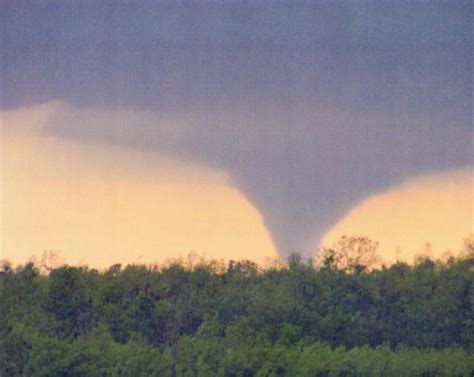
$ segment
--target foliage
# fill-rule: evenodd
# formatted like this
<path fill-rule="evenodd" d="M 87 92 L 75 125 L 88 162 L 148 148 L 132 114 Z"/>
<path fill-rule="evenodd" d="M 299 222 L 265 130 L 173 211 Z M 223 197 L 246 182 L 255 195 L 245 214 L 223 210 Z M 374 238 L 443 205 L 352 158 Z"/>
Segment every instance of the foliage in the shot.
<path fill-rule="evenodd" d="M 343 236 L 331 247 L 323 247 L 318 254 L 317 263 L 326 267 L 333 267 L 347 272 L 352 273 L 377 266 L 380 262 L 380 259 L 377 253 L 378 242 L 370 240 L 369 238 L 362 236 L 353 236 L 351 237 Z"/>
<path fill-rule="evenodd" d="M 0 273 L 0 376 L 471 376 L 474 372 L 474 280 L 472 243 L 466 242 L 466 252 L 460 257 L 442 261 L 420 260 L 413 266 L 401 263 L 379 268 L 365 268 L 373 259 L 363 257 L 374 252 L 376 245 L 364 239 L 352 240 L 344 239 L 322 264 L 314 265 L 294 255 L 286 265 L 273 266 L 263 269 L 248 261 L 230 262 L 225 269 L 216 262 L 174 263 L 164 267 L 115 265 L 102 272 L 84 267 L 64 266 L 52 269 L 44 276 L 33 263 L 14 268 L 5 263 Z"/>

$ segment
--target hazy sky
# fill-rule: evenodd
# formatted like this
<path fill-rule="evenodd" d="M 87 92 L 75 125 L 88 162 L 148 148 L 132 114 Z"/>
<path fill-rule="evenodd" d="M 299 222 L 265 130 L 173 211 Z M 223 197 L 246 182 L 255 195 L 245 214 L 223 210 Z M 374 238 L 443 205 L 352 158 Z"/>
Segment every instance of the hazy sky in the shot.
<path fill-rule="evenodd" d="M 52 102 L 56 106 L 41 126 L 40 137 L 73 148 L 97 148 L 103 157 L 120 154 L 123 165 L 131 153 L 147 153 L 147 169 L 132 164 L 118 172 L 141 183 L 154 171 L 175 171 L 175 164 L 189 165 L 186 171 L 207 170 L 223 175 L 228 186 L 263 217 L 262 235 L 267 230 L 276 249 L 283 256 L 294 250 L 310 254 L 322 237 L 353 208 L 372 196 L 420 175 L 435 174 L 452 179 L 446 172 L 471 169 L 473 163 L 472 134 L 472 2 L 406 2 L 402 1 L 312 2 L 176 2 L 7 1 L 0 4 L 0 105 L 5 114 Z M 8 135 L 18 133 L 26 125 L 3 122 Z M 174 162 L 153 166 L 158 159 Z"/>

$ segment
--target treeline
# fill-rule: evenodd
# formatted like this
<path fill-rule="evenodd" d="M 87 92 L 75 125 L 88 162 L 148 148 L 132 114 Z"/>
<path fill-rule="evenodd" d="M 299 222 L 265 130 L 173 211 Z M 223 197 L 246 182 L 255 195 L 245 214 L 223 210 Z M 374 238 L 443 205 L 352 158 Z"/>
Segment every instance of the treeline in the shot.
<path fill-rule="evenodd" d="M 461 257 L 444 261 L 420 260 L 413 266 L 402 263 L 371 270 L 360 264 L 342 266 L 337 250 L 330 250 L 318 266 L 293 256 L 286 265 L 261 268 L 249 261 L 230 262 L 226 265 L 202 261 L 191 266 L 183 263 L 173 263 L 163 267 L 136 265 L 123 267 L 115 265 L 102 272 L 90 268 L 65 266 L 53 269 L 49 274 L 41 274 L 33 263 L 14 268 L 5 263 L 0 273 L 0 376 L 474 376 L 474 254 L 469 250 Z"/>

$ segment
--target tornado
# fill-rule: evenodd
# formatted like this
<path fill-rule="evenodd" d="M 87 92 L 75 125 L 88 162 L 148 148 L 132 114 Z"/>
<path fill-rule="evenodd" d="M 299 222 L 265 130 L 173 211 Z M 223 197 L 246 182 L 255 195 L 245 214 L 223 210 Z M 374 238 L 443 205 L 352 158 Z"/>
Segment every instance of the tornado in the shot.
<path fill-rule="evenodd" d="M 292 253 L 298 253 L 307 258 L 311 257 L 325 232 L 350 209 L 367 197 L 408 178 L 434 171 L 444 171 L 472 165 L 470 129 L 461 127 L 448 127 L 429 119 L 422 124 L 406 118 L 402 121 L 389 122 L 378 114 L 371 114 L 371 120 L 333 108 L 298 112 L 290 122 L 286 114 L 270 114 L 260 113 L 244 116 L 239 113 L 203 114 L 197 113 L 174 117 L 153 112 L 79 109 L 63 103 L 48 121 L 43 132 L 43 136 L 65 138 L 86 144 L 121 145 L 203 165 L 225 171 L 230 178 L 230 182 L 246 196 L 260 212 L 279 254 L 285 258 Z"/>

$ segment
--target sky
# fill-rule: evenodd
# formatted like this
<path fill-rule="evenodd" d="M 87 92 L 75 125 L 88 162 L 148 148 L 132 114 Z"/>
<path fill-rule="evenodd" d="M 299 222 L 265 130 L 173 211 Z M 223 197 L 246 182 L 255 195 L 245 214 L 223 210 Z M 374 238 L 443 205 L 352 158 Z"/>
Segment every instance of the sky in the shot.
<path fill-rule="evenodd" d="M 73 256 L 76 263 L 110 263 L 115 260 L 156 260 L 194 250 L 216 257 L 266 258 L 298 252 L 310 257 L 322 242 L 331 242 L 341 233 L 364 233 L 380 239 L 390 259 L 398 249 L 418 250 L 428 241 L 439 244 L 438 249 L 453 248 L 473 231 L 472 170 L 473 162 L 472 103 L 472 3 L 465 1 L 437 2 L 372 1 L 346 2 L 179 2 L 5 1 L 0 3 L 0 107 L 2 123 L 2 254 L 13 260 L 51 248 Z M 440 226 L 448 218 L 458 226 L 453 229 Z M 442 241 L 438 237 L 442 228 L 447 235 Z"/>

